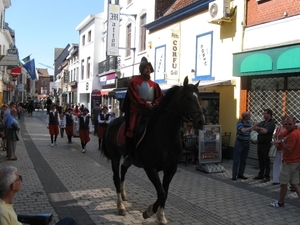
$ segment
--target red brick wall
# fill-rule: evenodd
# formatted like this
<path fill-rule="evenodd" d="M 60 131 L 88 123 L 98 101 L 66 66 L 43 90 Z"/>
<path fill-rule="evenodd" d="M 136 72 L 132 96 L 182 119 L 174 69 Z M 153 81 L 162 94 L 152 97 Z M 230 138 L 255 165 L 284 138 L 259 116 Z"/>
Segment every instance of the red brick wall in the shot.
<path fill-rule="evenodd" d="M 284 12 L 287 12 L 288 16 L 286 17 L 288 17 L 300 14 L 300 0 L 266 0 L 259 2 L 255 0 L 248 0 L 247 5 L 247 26 L 250 26 L 277 20 L 284 18 Z"/>

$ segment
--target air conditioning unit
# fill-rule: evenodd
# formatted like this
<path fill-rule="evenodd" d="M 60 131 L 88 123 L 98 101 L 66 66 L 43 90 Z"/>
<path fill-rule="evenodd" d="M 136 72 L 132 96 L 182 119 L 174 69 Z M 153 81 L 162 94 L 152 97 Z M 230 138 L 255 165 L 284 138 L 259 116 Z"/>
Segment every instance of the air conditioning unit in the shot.
<path fill-rule="evenodd" d="M 209 3 L 209 17 L 211 21 L 214 21 L 228 18 L 228 15 L 230 15 L 230 0 L 216 0 L 216 1 Z"/>

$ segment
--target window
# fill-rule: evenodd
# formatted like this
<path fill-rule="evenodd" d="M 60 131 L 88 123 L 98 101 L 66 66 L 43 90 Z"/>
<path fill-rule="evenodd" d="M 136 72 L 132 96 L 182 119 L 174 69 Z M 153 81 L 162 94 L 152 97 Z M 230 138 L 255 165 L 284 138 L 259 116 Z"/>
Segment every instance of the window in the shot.
<path fill-rule="evenodd" d="M 90 77 L 90 65 L 91 67 L 90 61 L 90 57 L 88 57 L 87 60 L 87 79 L 91 78 Z"/>
<path fill-rule="evenodd" d="M 82 46 L 85 46 L 85 35 L 83 35 L 82 38 Z"/>
<path fill-rule="evenodd" d="M 91 31 L 89 31 L 88 34 L 88 42 L 91 42 Z"/>
<path fill-rule="evenodd" d="M 70 75 L 71 73 L 71 81 L 70 79 L 71 83 L 74 79 L 73 78 L 73 71 L 72 69 Z"/>
<path fill-rule="evenodd" d="M 85 79 L 84 78 L 84 60 L 82 60 L 81 63 L 81 80 Z"/>
<path fill-rule="evenodd" d="M 127 25 L 126 35 L 127 39 L 126 40 L 126 48 L 132 48 L 131 47 L 131 33 L 132 27 L 131 29 L 131 24 Z M 131 55 L 131 50 L 129 49 L 127 49 L 126 52 L 125 56 L 128 57 Z"/>
<path fill-rule="evenodd" d="M 140 36 L 139 47 L 139 51 L 143 51 L 146 50 L 146 27 L 145 29 L 146 21 L 146 14 L 144 14 L 144 15 L 140 17 Z"/>

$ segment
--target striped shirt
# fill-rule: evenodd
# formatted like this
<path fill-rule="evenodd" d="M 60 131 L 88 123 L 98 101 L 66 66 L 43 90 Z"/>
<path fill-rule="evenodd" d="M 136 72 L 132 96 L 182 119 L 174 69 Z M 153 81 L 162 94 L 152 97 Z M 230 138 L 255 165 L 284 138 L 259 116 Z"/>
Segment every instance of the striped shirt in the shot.
<path fill-rule="evenodd" d="M 242 120 L 239 120 L 237 123 L 236 128 L 237 126 L 237 131 L 236 138 L 243 141 L 249 141 L 250 139 L 250 135 L 251 131 L 245 132 L 243 133 L 241 130 L 244 128 L 250 128 L 251 126 L 250 122 L 245 123 L 244 124 Z"/>

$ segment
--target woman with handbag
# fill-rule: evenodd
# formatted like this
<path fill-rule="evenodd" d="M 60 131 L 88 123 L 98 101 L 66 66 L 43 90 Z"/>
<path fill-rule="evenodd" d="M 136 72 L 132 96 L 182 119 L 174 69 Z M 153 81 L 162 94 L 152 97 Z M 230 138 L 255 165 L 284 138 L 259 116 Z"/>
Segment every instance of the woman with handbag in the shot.
<path fill-rule="evenodd" d="M 277 147 L 277 151 L 273 161 L 273 185 L 278 185 L 280 184 L 279 180 L 280 170 L 282 162 L 282 153 L 283 147 L 281 143 L 276 143 L 278 144 L 273 144 Z M 285 115 L 281 117 L 281 125 L 276 128 L 274 133 L 273 138 L 274 143 L 279 142 L 279 135 L 282 134 L 285 136 L 286 136 L 288 132 L 285 127 L 284 124 L 284 122 L 287 117 L 286 115 Z"/>

